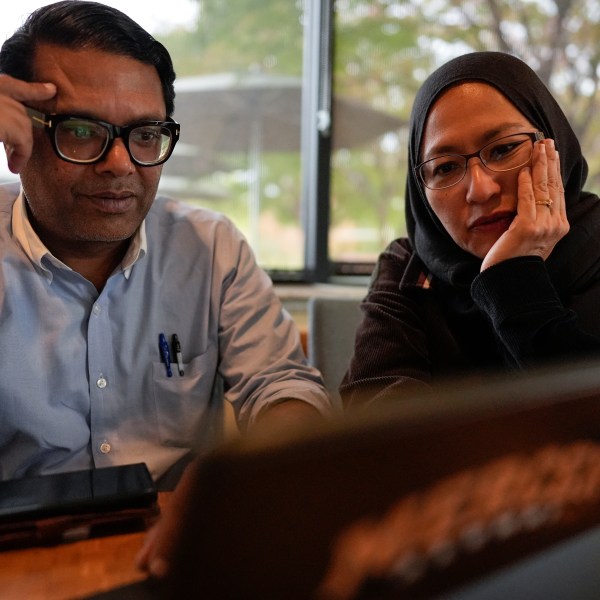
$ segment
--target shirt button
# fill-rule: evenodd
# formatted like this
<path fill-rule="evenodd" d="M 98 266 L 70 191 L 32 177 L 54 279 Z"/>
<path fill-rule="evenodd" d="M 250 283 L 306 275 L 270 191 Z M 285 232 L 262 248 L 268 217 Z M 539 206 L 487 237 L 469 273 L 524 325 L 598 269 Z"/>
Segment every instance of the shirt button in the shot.
<path fill-rule="evenodd" d="M 105 442 L 100 445 L 100 452 L 104 454 L 106 454 L 110 452 L 111 450 L 111 446 L 109 443 Z"/>
<path fill-rule="evenodd" d="M 93 308 L 93 313 L 96 315 L 100 314 L 102 311 L 101 307 L 96 304 Z"/>
<path fill-rule="evenodd" d="M 101 377 L 97 380 L 96 384 L 98 388 L 103 389 L 107 386 L 107 380 L 103 377 Z"/>

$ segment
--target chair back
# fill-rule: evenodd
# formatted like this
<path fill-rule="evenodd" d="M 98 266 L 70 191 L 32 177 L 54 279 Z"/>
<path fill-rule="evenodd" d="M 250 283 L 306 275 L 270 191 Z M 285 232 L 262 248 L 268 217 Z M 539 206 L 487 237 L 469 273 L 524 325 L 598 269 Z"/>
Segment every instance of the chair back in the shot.
<path fill-rule="evenodd" d="M 321 297 L 317 296 L 309 298 L 307 307 L 308 327 L 308 341 L 307 346 L 309 362 L 322 373 L 326 387 L 334 401 L 339 405 L 340 399 L 338 389 L 340 383 L 347 369 L 354 350 L 355 333 L 362 316 L 360 306 L 361 300 L 353 296 Z"/>

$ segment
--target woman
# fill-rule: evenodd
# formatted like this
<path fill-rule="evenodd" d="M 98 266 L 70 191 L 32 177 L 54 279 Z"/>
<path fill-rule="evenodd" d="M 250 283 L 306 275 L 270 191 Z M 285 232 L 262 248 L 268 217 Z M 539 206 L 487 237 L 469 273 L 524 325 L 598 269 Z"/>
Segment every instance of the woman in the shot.
<path fill-rule="evenodd" d="M 600 204 L 597 196 L 582 190 L 587 174 L 587 165 L 575 135 L 560 107 L 535 73 L 519 59 L 499 52 L 474 52 L 449 61 L 430 76 L 417 94 L 411 117 L 406 202 L 408 238 L 393 241 L 380 257 L 363 307 L 364 317 L 356 336 L 355 353 L 340 389 L 347 406 L 392 395 L 459 374 L 533 366 L 549 361 L 567 360 L 600 352 Z"/>

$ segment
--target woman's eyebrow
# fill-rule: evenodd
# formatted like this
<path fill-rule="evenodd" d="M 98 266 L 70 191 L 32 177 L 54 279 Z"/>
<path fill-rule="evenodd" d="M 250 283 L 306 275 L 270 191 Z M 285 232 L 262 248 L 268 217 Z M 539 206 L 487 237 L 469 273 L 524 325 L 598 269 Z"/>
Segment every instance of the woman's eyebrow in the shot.
<path fill-rule="evenodd" d="M 482 146 L 492 141 L 505 135 L 510 135 L 510 131 L 516 128 L 522 128 L 526 125 L 521 122 L 507 122 L 494 126 L 493 128 L 486 131 L 479 137 L 479 142 Z M 434 146 L 428 150 L 427 154 L 423 153 L 423 160 L 427 160 L 428 158 L 446 154 L 457 154 L 459 149 L 456 147 L 459 145 L 446 142 Z"/>

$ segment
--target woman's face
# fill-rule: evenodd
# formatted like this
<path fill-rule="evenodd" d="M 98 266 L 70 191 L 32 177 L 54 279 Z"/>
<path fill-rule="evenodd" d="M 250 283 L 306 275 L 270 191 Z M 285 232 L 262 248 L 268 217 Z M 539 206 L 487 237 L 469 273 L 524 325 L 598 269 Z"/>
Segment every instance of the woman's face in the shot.
<path fill-rule="evenodd" d="M 508 228 L 516 214 L 517 204 L 517 180 L 520 169 L 503 172 L 494 172 L 485 167 L 477 156 L 468 161 L 466 174 L 459 183 L 441 190 L 425 189 L 426 195 L 432 209 L 456 244 L 468 252 L 483 259 L 491 247 Z M 517 109 L 513 104 L 494 87 L 479 82 L 469 82 L 451 88 L 440 96 L 431 107 L 422 138 L 420 162 L 445 154 L 469 154 L 477 151 L 487 144 L 501 137 L 517 133 L 532 132 L 536 129 Z"/>

